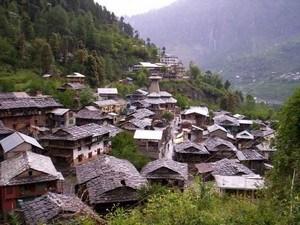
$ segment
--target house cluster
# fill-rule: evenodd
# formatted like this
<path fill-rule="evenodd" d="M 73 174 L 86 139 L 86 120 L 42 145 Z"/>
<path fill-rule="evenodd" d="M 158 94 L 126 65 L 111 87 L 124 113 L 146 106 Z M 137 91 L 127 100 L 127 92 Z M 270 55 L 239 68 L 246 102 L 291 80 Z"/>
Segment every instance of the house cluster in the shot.
<path fill-rule="evenodd" d="M 183 63 L 179 60 L 177 56 L 170 54 L 162 54 L 160 58 L 160 62 L 156 63 L 145 62 L 141 62 L 133 67 L 133 71 L 137 72 L 140 68 L 144 68 L 148 70 L 152 75 L 155 74 L 167 79 L 181 79 L 186 76 L 186 72 Z"/>
<path fill-rule="evenodd" d="M 191 175 L 198 176 L 206 182 L 214 181 L 216 189 L 223 193 L 232 193 L 255 197 L 256 191 L 263 187 L 265 170 L 271 168 L 272 155 L 276 151 L 270 145 L 275 132 L 266 124 L 260 121 L 254 121 L 242 115 L 232 115 L 228 112 L 214 112 L 212 118 L 207 107 L 197 106 L 181 111 L 176 107 L 177 102 L 170 93 L 160 90 L 159 81 L 162 77 L 154 73 L 149 77 L 151 84 L 147 91 L 139 89 L 128 95 L 125 100 L 119 99 L 117 88 L 97 88 L 97 99 L 89 105 L 74 111 L 66 108 L 49 96 L 30 96 L 24 92 L 0 93 L 0 211 L 7 212 L 18 209 L 28 224 L 36 224 L 69 218 L 74 215 L 85 214 L 96 216 L 92 208 L 99 213 L 115 204 L 126 205 L 139 201 L 138 190 L 150 182 L 170 186 L 177 186 L 182 190 L 194 180 Z M 129 161 L 110 156 L 110 138 L 125 130 L 134 137 L 140 152 L 152 160 L 139 171 Z M 70 188 L 75 191 L 70 196 L 65 184 L 70 171 L 76 173 L 76 185 Z M 77 73 L 68 76 L 69 84 L 84 85 L 84 75 Z M 173 114 L 175 119 L 170 122 L 165 120 L 163 115 L 167 112 Z M 253 123 L 259 124 L 260 129 L 252 130 Z"/>

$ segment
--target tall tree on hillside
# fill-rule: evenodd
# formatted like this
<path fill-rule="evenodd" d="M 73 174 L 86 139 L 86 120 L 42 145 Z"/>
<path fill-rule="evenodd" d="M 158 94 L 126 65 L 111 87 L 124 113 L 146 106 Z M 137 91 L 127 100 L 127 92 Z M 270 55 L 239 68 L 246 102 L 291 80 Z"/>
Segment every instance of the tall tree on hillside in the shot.
<path fill-rule="evenodd" d="M 51 46 L 47 43 L 42 46 L 40 54 L 40 64 L 43 71 L 43 73 L 51 72 L 50 71 L 50 69 L 52 64 L 54 60 L 51 48 Z"/>

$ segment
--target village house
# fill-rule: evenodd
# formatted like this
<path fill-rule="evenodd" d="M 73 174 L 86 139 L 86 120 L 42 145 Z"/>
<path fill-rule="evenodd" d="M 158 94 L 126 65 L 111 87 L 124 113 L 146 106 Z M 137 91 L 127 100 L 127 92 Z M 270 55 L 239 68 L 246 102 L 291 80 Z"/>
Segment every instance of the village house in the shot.
<path fill-rule="evenodd" d="M 58 103 L 51 97 L 30 97 L 28 98 L 17 98 L 0 100 L 0 118 L 5 126 L 11 129 L 27 134 L 31 132 L 31 126 L 45 127 L 48 123 L 48 119 L 47 114 L 53 110 L 62 106 Z"/>
<path fill-rule="evenodd" d="M 272 141 L 274 140 L 275 136 L 275 132 L 273 129 L 269 128 L 270 129 L 263 130 L 259 130 L 251 131 L 251 135 L 252 134 L 254 138 L 254 142 L 253 147 L 268 161 L 272 161 L 272 157 L 276 151 L 276 149 L 273 145 L 272 147 Z"/>
<path fill-rule="evenodd" d="M 102 112 L 108 113 L 113 112 L 119 114 L 121 110 L 121 106 L 120 103 L 112 99 L 108 99 L 110 100 L 102 100 L 93 102 L 92 105 L 94 106 Z"/>
<path fill-rule="evenodd" d="M 231 116 L 227 115 L 218 115 L 213 118 L 214 122 L 214 124 L 216 124 L 223 127 L 227 130 L 232 134 L 236 134 L 239 130 L 240 125 L 239 120 Z"/>
<path fill-rule="evenodd" d="M 245 130 L 246 131 L 244 131 L 237 133 L 235 139 L 236 137 L 236 145 L 238 148 L 239 149 L 247 149 L 252 148 L 254 137 L 252 134 Z"/>
<path fill-rule="evenodd" d="M 66 76 L 68 81 L 68 82 L 73 83 L 77 83 L 84 84 L 85 82 L 85 75 L 81 74 L 77 72 L 72 73 L 74 74 L 70 74 Z"/>
<path fill-rule="evenodd" d="M 134 139 L 136 140 L 138 147 L 139 151 L 143 153 L 145 155 L 153 159 L 158 159 L 161 153 L 162 140 L 163 136 L 163 131 L 159 130 L 136 130 L 134 134 Z"/>
<path fill-rule="evenodd" d="M 47 127 L 54 128 L 61 127 L 65 127 L 72 126 L 76 124 L 76 114 L 72 111 L 70 109 L 64 108 L 59 108 L 52 110 L 48 115 L 49 121 L 47 125 Z"/>
<path fill-rule="evenodd" d="M 77 196 L 84 196 L 85 200 L 89 205 L 94 206 L 95 211 L 100 211 L 118 203 L 122 204 L 127 203 L 136 202 L 139 198 L 137 190 L 148 184 L 146 178 L 142 177 L 133 165 L 128 161 L 123 159 L 119 159 L 112 156 L 104 155 L 85 164 L 80 165 L 76 167 L 77 183 L 75 188 Z"/>
<path fill-rule="evenodd" d="M 236 156 L 237 148 L 230 142 L 218 137 L 214 136 L 215 137 L 210 137 L 208 138 L 204 141 L 206 149 L 209 151 L 210 155 L 209 160 L 207 161 L 212 162 L 217 161 L 222 159 L 225 158 L 232 159 L 236 158 Z"/>
<path fill-rule="evenodd" d="M 86 106 L 86 107 L 80 110 L 76 113 L 76 125 L 79 126 L 91 123 L 100 124 L 98 125 L 107 124 L 113 124 L 116 122 L 114 117 L 110 115 L 107 113 L 101 111 L 95 107 L 93 106 Z"/>
<path fill-rule="evenodd" d="M 203 181 L 210 181 L 214 180 L 214 175 L 232 176 L 249 175 L 254 175 L 254 173 L 248 168 L 242 164 L 240 164 L 238 160 L 234 160 L 225 158 L 215 162 L 210 162 L 195 164 L 195 165 L 197 169 L 197 176 L 200 176 Z"/>
<path fill-rule="evenodd" d="M 177 162 L 167 158 L 163 158 L 150 162 L 143 167 L 141 171 L 141 175 L 153 183 L 159 183 L 165 186 L 172 186 L 170 187 L 176 186 L 180 188 L 181 189 L 183 189 L 185 183 L 188 179 L 188 164 L 184 163 Z"/>
<path fill-rule="evenodd" d="M 132 134 L 137 130 L 150 130 L 152 128 L 151 119 L 150 121 L 146 119 L 139 119 L 135 118 L 124 122 L 119 125 L 120 128 L 127 131 Z"/>
<path fill-rule="evenodd" d="M 0 140 L 4 139 L 5 138 L 15 132 L 14 130 L 9 128 L 5 126 L 4 125 L 2 121 L 0 119 Z"/>
<path fill-rule="evenodd" d="M 68 222 L 70 219 L 74 219 L 79 216 L 86 216 L 90 218 L 97 218 L 96 214 L 76 196 L 70 196 L 49 192 L 31 201 L 21 202 L 20 205 L 27 224 L 32 225 L 45 224 L 52 223 L 58 220 L 60 224 L 64 221 Z"/>
<path fill-rule="evenodd" d="M 3 160 L 7 159 L 26 151 L 30 151 L 38 153 L 42 153 L 43 149 L 43 148 L 37 141 L 37 140 L 31 137 L 21 133 L 17 132 L 16 132 L 0 141 L 0 159 Z"/>
<path fill-rule="evenodd" d="M 62 183 L 64 179 L 61 173 L 56 170 L 50 158 L 46 156 L 27 151 L 6 160 L 0 163 L 0 200 L 1 204 L 0 206 L 1 210 L 5 212 L 10 211 L 19 207 L 19 203 L 24 201 L 31 200 L 44 194 L 51 190 L 58 192 L 62 192 Z"/>
<path fill-rule="evenodd" d="M 139 89 L 135 91 L 130 94 L 126 95 L 126 99 L 130 101 L 134 101 L 143 100 L 147 97 L 148 93 L 148 92 L 141 89 Z"/>
<path fill-rule="evenodd" d="M 179 162 L 188 163 L 190 169 L 194 169 L 194 164 L 203 162 L 207 160 L 209 158 L 210 154 L 205 147 L 204 143 L 198 143 L 187 140 L 187 141 L 182 142 L 178 143 L 174 146 L 174 159 Z"/>
<path fill-rule="evenodd" d="M 203 132 L 203 138 L 206 139 L 209 137 L 218 137 L 231 142 L 235 142 L 235 139 L 233 135 L 229 134 L 225 128 L 216 124 L 215 124 L 208 127 L 206 128 L 208 129 Z"/>
<path fill-rule="evenodd" d="M 162 65 L 161 67 L 160 65 L 148 62 L 141 62 L 137 65 L 134 65 L 133 67 L 133 71 L 136 72 L 138 72 L 141 68 L 145 68 L 146 69 L 152 74 L 160 74 L 161 72 Z"/>
<path fill-rule="evenodd" d="M 118 92 L 117 88 L 98 88 L 97 91 L 98 98 L 99 100 L 116 99 L 118 98 Z"/>
<path fill-rule="evenodd" d="M 142 109 L 138 109 L 134 112 L 126 116 L 126 119 L 127 121 L 135 118 L 136 119 L 143 119 L 147 118 L 152 119 L 155 114 L 155 113 L 150 110 L 145 108 L 140 108 Z"/>
<path fill-rule="evenodd" d="M 199 127 L 204 127 L 206 124 L 209 117 L 208 107 L 195 106 L 191 106 L 190 108 L 186 110 L 181 113 L 181 118 L 184 122 L 186 120 L 190 122 L 190 123 Z"/>
<path fill-rule="evenodd" d="M 80 91 L 86 88 L 87 87 L 83 84 L 76 82 L 69 82 L 65 84 L 58 88 L 59 91 L 64 92 L 67 90 L 72 90 L 76 92 L 77 94 L 78 95 Z"/>
<path fill-rule="evenodd" d="M 261 190 L 264 186 L 264 179 L 258 175 L 248 175 L 236 176 L 232 176 L 214 175 L 215 181 L 215 186 L 218 191 L 223 194 L 232 194 L 246 197 L 255 198 L 256 198 L 256 194 L 258 190 Z"/>
<path fill-rule="evenodd" d="M 265 165 L 264 163 L 266 160 L 263 156 L 256 151 L 254 150 L 244 150 L 240 151 L 237 151 L 236 155 L 237 155 L 238 160 L 241 161 L 242 164 L 246 166 L 252 171 L 257 174 L 264 175 L 265 169 Z"/>
<path fill-rule="evenodd" d="M 74 126 L 60 129 L 53 133 L 42 138 L 41 139 L 41 143 L 43 147 L 47 150 L 55 165 L 64 169 L 68 169 L 73 166 L 83 163 L 96 157 L 100 155 L 107 150 L 108 146 L 109 132 L 107 129 L 103 129 L 102 126 L 95 124 L 87 124 L 80 126 Z"/>

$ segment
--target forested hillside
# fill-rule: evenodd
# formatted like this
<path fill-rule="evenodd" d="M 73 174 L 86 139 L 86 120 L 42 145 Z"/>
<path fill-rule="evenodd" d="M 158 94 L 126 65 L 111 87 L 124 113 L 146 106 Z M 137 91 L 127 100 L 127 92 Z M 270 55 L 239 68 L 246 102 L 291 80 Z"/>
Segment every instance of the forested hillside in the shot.
<path fill-rule="evenodd" d="M 123 21 L 123 18 L 118 18 L 111 12 L 107 11 L 105 7 L 95 4 L 93 0 L 50 0 L 28 1 L 16 0 L 12 1 L 6 0 L 0 1 L 0 71 L 6 75 L 21 69 L 35 70 L 37 74 L 51 73 L 55 75 L 65 75 L 71 72 L 77 71 L 85 74 L 91 87 L 102 85 L 119 77 L 121 70 L 133 65 L 141 60 L 146 61 L 157 55 L 156 47 L 150 44 L 146 45 L 144 41 L 138 38 L 133 28 L 128 24 Z"/>
<path fill-rule="evenodd" d="M 244 87 L 257 78 L 266 78 L 278 76 L 291 72 L 299 72 L 299 54 L 295 54 L 299 48 L 300 26 L 300 16 L 298 12 L 300 7 L 300 2 L 293 0 L 268 0 L 264 1 L 256 0 L 241 1 L 237 0 L 219 0 L 215 1 L 205 0 L 194 1 L 190 0 L 178 0 L 173 4 L 162 9 L 135 16 L 127 19 L 134 27 L 140 31 L 140 35 L 145 38 L 149 37 L 154 42 L 161 48 L 165 47 L 168 52 L 178 55 L 187 66 L 189 61 L 194 61 L 202 70 L 222 71 L 221 76 L 232 81 L 238 87 Z M 277 89 L 277 95 L 270 94 L 270 88 L 268 82 L 256 82 L 254 86 L 244 91 L 251 91 L 255 94 L 268 100 L 285 99 L 293 92 L 294 88 L 287 92 L 289 88 L 289 81 L 282 79 L 283 87 Z M 234 81 L 236 76 L 242 77 L 240 81 Z M 273 83 L 272 87 L 277 85 Z"/>

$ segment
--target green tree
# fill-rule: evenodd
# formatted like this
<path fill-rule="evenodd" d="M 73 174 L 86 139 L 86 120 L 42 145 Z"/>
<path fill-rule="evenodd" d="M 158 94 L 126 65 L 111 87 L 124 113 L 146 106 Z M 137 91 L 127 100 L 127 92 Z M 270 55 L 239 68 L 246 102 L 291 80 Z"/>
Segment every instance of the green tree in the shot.
<path fill-rule="evenodd" d="M 280 119 L 276 137 L 276 143 L 277 151 L 274 157 L 274 168 L 271 173 L 272 187 L 272 194 L 277 198 L 282 199 L 282 203 L 287 205 L 290 216 L 290 224 L 296 224 L 300 222 L 300 138 L 300 87 L 285 103 L 279 115 Z"/>
<path fill-rule="evenodd" d="M 45 43 L 42 47 L 40 53 L 40 65 L 42 69 L 43 73 L 51 72 L 50 71 L 50 69 L 52 64 L 54 60 L 52 52 L 51 47 L 48 43 Z"/>
<path fill-rule="evenodd" d="M 162 119 L 169 123 L 170 122 L 174 119 L 174 117 L 173 113 L 172 113 L 168 111 L 164 112 L 161 116 L 161 120 Z"/>
<path fill-rule="evenodd" d="M 145 156 L 141 153 L 139 152 L 135 141 L 133 137 L 125 131 L 123 131 L 111 139 L 111 147 L 112 149 L 109 154 L 115 157 L 123 159 L 127 159 L 129 161 L 139 170 L 147 163 L 149 162 L 149 158 Z"/>
<path fill-rule="evenodd" d="M 90 103 L 94 100 L 93 91 L 91 88 L 88 87 L 84 88 L 84 89 L 80 91 L 79 95 L 79 99 L 80 107 L 83 107 L 89 104 Z"/>

